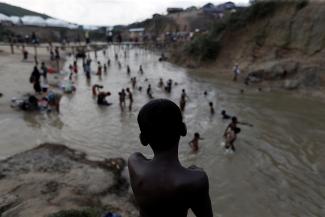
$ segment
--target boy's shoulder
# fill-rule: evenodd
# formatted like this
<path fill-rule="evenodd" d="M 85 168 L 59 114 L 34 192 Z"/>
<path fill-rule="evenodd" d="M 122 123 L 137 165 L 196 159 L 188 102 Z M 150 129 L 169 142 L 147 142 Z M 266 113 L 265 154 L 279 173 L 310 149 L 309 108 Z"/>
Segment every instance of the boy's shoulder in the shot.
<path fill-rule="evenodd" d="M 185 169 L 186 171 L 186 177 L 184 180 L 184 184 L 183 182 L 184 187 L 189 189 L 195 193 L 196 192 L 201 192 L 209 189 L 209 184 L 208 177 L 205 171 L 202 169 L 195 166 L 191 166 L 191 167 Z"/>
<path fill-rule="evenodd" d="M 133 153 L 128 159 L 128 165 L 129 169 L 133 168 L 133 167 L 143 163 L 146 161 L 148 161 L 147 157 L 146 159 L 144 155 L 138 152 L 135 153 Z"/>

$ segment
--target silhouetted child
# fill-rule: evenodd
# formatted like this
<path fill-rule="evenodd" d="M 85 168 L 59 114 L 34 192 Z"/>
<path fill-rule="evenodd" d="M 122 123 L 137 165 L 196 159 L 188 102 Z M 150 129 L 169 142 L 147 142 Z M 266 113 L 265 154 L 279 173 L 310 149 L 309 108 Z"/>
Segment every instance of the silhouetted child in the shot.
<path fill-rule="evenodd" d="M 151 100 L 153 98 L 152 93 L 151 85 L 149 83 L 147 90 L 147 95 Z"/>
<path fill-rule="evenodd" d="M 105 63 L 103 69 L 105 74 L 107 74 L 107 65 Z"/>
<path fill-rule="evenodd" d="M 125 100 L 126 96 L 125 90 L 123 89 L 122 88 L 121 92 L 117 93 L 119 94 L 119 102 L 121 110 L 123 111 L 125 106 L 126 106 Z"/>
<path fill-rule="evenodd" d="M 191 147 L 193 152 L 197 152 L 199 149 L 199 140 L 203 140 L 203 138 L 201 138 L 199 133 L 196 132 L 194 135 L 194 137 L 189 143 L 190 147 Z"/>
<path fill-rule="evenodd" d="M 162 78 L 159 79 L 158 87 L 161 88 L 164 86 L 164 83 Z"/>
<path fill-rule="evenodd" d="M 130 75 L 131 71 L 129 65 L 127 67 L 127 74 Z"/>
<path fill-rule="evenodd" d="M 138 122 L 140 129 L 140 140 L 143 146 L 151 145 L 154 155 L 153 159 L 148 159 L 140 153 L 135 153 L 129 157 L 128 164 L 131 186 L 142 217 L 186 217 L 189 209 L 191 209 L 197 217 L 213 217 L 209 192 L 209 183 L 207 175 L 203 170 L 193 166 L 189 168 L 184 168 L 180 163 L 178 156 L 179 141 L 181 136 L 186 136 L 187 132 L 186 127 L 182 120 L 182 113 L 176 104 L 169 100 L 163 99 L 149 101 L 140 111 L 138 117 Z"/>
<path fill-rule="evenodd" d="M 95 74 L 101 76 L 102 74 L 102 66 L 100 62 L 98 60 L 98 67 L 97 74 Z"/>
<path fill-rule="evenodd" d="M 213 108 L 213 103 L 211 102 L 209 102 L 210 112 L 212 115 L 215 113 L 214 106 Z"/>

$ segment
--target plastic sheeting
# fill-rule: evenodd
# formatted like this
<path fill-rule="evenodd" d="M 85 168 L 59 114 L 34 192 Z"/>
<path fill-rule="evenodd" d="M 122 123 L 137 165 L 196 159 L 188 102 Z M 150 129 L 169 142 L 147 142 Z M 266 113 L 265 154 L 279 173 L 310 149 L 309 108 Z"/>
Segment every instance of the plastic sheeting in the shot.
<path fill-rule="evenodd" d="M 0 22 L 3 21 L 11 21 L 9 17 L 5 15 L 0 13 Z"/>
<path fill-rule="evenodd" d="M 47 25 L 46 20 L 41 17 L 37 16 L 24 16 L 21 18 L 24 25 L 43 26 L 42 27 L 48 26 Z"/>

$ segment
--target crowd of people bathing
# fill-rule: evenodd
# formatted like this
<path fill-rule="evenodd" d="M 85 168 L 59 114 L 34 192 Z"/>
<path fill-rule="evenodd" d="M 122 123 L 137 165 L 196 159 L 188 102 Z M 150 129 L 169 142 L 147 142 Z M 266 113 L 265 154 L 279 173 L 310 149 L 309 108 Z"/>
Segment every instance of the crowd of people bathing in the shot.
<path fill-rule="evenodd" d="M 49 111 L 56 110 L 58 113 L 60 110 L 60 102 L 62 94 L 49 89 L 48 80 L 48 72 L 53 69 L 46 66 L 45 62 L 42 63 L 39 70 L 37 61 L 29 79 L 32 84 L 35 91 L 38 96 L 28 95 L 23 100 L 13 100 L 14 104 L 23 110 L 45 110 Z M 234 143 L 241 130 L 238 126 L 240 124 L 249 126 L 253 126 L 250 124 L 238 121 L 237 117 L 229 115 L 223 110 L 221 113 L 222 119 L 227 120 L 231 120 L 224 133 L 225 143 L 225 148 L 234 151 L 236 151 Z M 84 73 L 87 79 L 90 80 L 92 76 L 99 76 L 106 75 L 111 64 L 111 60 L 107 56 L 105 48 L 102 52 L 106 60 L 104 64 L 97 60 L 97 51 L 94 52 L 97 66 L 95 73 L 92 73 L 92 60 L 89 55 L 82 58 L 82 64 Z M 92 87 L 92 94 L 99 106 L 109 106 L 113 104 L 106 99 L 111 95 L 111 91 L 104 91 L 104 86 L 99 84 L 94 84 Z M 62 86 L 63 93 L 71 93 L 76 90 L 75 86 L 73 84 L 73 78 L 79 74 L 78 62 L 77 57 L 69 66 L 69 72 L 66 79 L 68 83 Z M 133 94 L 131 88 L 127 87 L 118 92 L 119 104 L 122 111 L 127 108 L 130 111 L 132 111 L 134 100 Z M 171 79 L 164 81 L 161 77 L 157 85 L 163 92 L 172 93 L 173 87 L 179 84 Z M 130 77 L 130 81 L 133 91 L 136 90 L 142 92 L 144 88 L 138 84 L 137 76 L 131 77 L 131 67 L 126 64 L 126 75 Z M 184 113 L 189 97 L 185 89 L 182 89 L 180 96 L 179 105 L 180 111 Z M 193 152 L 197 152 L 199 149 L 199 141 L 203 139 L 197 131 L 189 144 Z M 146 90 L 146 94 L 149 100 L 155 99 L 154 98 L 151 84 L 147 84 Z M 55 52 L 50 52 L 51 60 L 54 59 L 60 58 L 60 54 L 58 49 L 55 49 Z M 115 53 L 114 57 L 119 69 L 123 67 L 118 53 Z M 211 116 L 215 114 L 214 103 L 210 101 L 208 105 Z M 140 65 L 137 71 L 140 76 L 145 73 L 142 65 Z M 235 66 L 235 72 L 239 71 L 238 66 Z M 208 95 L 208 91 L 204 91 L 204 96 Z M 126 51 L 124 51 L 125 58 L 127 55 Z"/>

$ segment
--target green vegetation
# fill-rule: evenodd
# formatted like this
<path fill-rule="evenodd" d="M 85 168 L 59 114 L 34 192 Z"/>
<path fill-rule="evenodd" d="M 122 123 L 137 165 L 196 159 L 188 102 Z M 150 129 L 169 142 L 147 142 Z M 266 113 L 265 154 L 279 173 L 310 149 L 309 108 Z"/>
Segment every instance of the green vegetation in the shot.
<path fill-rule="evenodd" d="M 98 209 L 90 208 L 85 208 L 87 209 L 79 210 L 68 210 L 60 211 L 54 214 L 49 215 L 48 217 L 101 217 L 103 215 L 103 211 Z"/>
<path fill-rule="evenodd" d="M 32 11 L 28 10 L 18 7 L 14 6 L 4 3 L 0 3 L 0 13 L 4 14 L 8 16 L 17 16 L 21 17 L 26 15 L 39 16 L 45 18 L 50 18 L 50 17 L 44 14 L 37 13 Z"/>
<path fill-rule="evenodd" d="M 238 11 L 235 13 L 231 14 L 231 15 L 226 22 L 227 26 L 228 29 L 233 30 L 244 27 L 250 23 L 273 15 L 277 8 L 279 8 L 288 2 L 272 1 L 260 1 L 262 2 L 257 2 L 252 4 L 251 6 Z"/>
<path fill-rule="evenodd" d="M 286 2 L 272 1 L 256 1 L 249 7 L 238 10 L 236 13 L 232 13 L 221 22 L 219 21 L 213 25 L 211 29 L 208 34 L 204 35 L 200 35 L 194 38 L 191 43 L 186 46 L 184 50 L 188 55 L 201 61 L 207 61 L 212 60 L 216 58 L 221 47 L 224 33 L 227 31 L 236 31 L 240 29 L 245 27 L 251 23 L 260 19 L 268 17 L 273 15 L 277 8 L 281 7 Z M 258 46 L 262 46 L 267 36 L 265 31 L 263 31 L 256 35 L 255 39 Z"/>
<path fill-rule="evenodd" d="M 191 56 L 201 61 L 205 61 L 214 59 L 217 55 L 219 50 L 220 50 L 220 40 L 216 38 L 215 37 L 214 39 L 212 35 L 203 35 L 195 38 L 189 45 L 185 47 L 185 52 Z"/>

